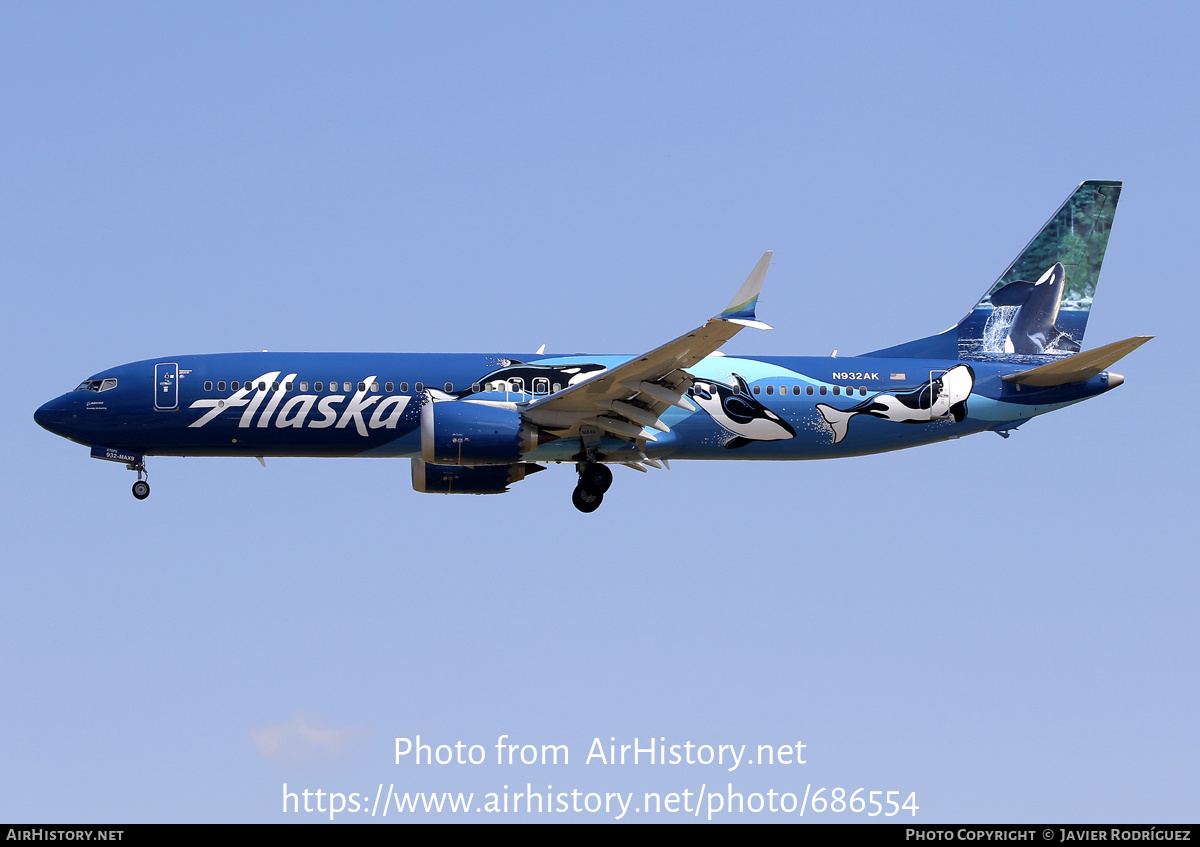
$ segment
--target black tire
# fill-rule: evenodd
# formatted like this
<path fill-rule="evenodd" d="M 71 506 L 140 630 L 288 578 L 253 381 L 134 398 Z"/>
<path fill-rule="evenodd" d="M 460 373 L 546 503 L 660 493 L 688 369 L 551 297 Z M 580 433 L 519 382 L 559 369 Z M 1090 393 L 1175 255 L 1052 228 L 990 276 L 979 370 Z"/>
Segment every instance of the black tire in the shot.
<path fill-rule="evenodd" d="M 132 488 L 133 496 L 139 500 L 144 500 L 150 495 L 150 488 L 148 482 L 140 480 L 133 484 Z"/>
<path fill-rule="evenodd" d="M 596 510 L 601 504 L 603 499 L 603 495 L 599 493 L 589 491 L 581 485 L 575 488 L 572 497 L 572 501 L 575 507 L 580 511 L 584 513 L 590 513 Z"/>
<path fill-rule="evenodd" d="M 602 495 L 610 488 L 613 478 L 611 470 L 605 464 L 595 463 L 589 463 L 580 474 L 580 485 L 591 492 Z"/>

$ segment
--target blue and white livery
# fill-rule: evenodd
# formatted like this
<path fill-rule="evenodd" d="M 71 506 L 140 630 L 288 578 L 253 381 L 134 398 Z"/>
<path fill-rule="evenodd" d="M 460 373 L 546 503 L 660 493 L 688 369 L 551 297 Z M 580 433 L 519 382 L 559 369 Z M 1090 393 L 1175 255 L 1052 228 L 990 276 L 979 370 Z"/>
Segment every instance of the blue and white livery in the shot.
<path fill-rule="evenodd" d="M 92 457 L 121 463 L 137 473 L 134 497 L 147 497 L 146 456 L 372 456 L 410 458 L 414 489 L 428 493 L 496 494 L 550 463 L 571 463 L 579 474 L 572 501 L 583 512 L 595 511 L 611 483 L 614 463 L 640 470 L 669 467 L 669 460 L 720 459 L 795 460 L 861 455 L 905 448 L 991 430 L 1004 436 L 1031 418 L 1109 391 L 1124 379 L 1107 368 L 1150 338 L 1145 335 L 1079 352 L 1121 187 L 1119 182 L 1083 182 L 965 318 L 943 333 L 856 357 L 734 357 L 718 351 L 743 328 L 770 329 L 754 312 L 772 256 L 767 251 L 725 309 L 688 333 L 642 355 L 259 353 L 188 355 L 144 360 L 102 371 L 35 411 L 35 422 L 52 432 L 91 448 Z"/>

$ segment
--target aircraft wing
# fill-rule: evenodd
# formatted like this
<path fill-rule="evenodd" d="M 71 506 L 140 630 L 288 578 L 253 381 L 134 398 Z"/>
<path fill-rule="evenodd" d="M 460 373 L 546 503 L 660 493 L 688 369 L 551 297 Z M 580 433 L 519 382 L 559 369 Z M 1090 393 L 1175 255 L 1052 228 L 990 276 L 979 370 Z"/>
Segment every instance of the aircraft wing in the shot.
<path fill-rule="evenodd" d="M 771 328 L 755 318 L 755 307 L 774 251 L 766 251 L 725 310 L 696 329 L 645 354 L 530 404 L 522 409 L 523 418 L 547 429 L 569 431 L 584 423 L 593 424 L 612 435 L 629 439 L 655 441 L 655 436 L 647 430 L 670 431 L 658 418 L 672 404 L 688 410 L 695 409 L 685 396 L 691 379 L 684 371 L 717 350 L 746 326 L 762 329 Z"/>

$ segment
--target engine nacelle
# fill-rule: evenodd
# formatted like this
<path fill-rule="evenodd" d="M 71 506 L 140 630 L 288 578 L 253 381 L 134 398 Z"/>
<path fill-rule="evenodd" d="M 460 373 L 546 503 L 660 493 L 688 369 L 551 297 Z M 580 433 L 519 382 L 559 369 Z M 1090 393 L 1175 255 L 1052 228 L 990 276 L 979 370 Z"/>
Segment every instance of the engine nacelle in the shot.
<path fill-rule="evenodd" d="M 510 465 L 520 461 L 523 454 L 536 448 L 540 440 L 538 427 L 523 422 L 518 411 L 467 401 L 425 402 L 421 410 L 421 443 L 422 457 L 428 464 L 462 466 Z"/>
<path fill-rule="evenodd" d="M 497 494 L 506 492 L 509 485 L 519 481 L 529 474 L 544 470 L 543 466 L 531 463 L 519 463 L 511 465 L 493 465 L 470 467 L 430 464 L 421 459 L 413 458 L 411 462 L 413 488 L 420 493 L 465 494 Z"/>

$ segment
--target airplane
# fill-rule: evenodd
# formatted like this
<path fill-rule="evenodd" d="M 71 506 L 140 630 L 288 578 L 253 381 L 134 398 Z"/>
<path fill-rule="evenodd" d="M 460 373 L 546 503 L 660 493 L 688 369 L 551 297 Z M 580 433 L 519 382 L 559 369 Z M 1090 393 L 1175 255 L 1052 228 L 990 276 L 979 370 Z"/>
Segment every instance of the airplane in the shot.
<path fill-rule="evenodd" d="M 1030 419 L 1107 392 L 1125 381 L 1107 368 L 1152 337 L 1138 336 L 1080 352 L 1122 183 L 1083 181 L 964 318 L 944 332 L 852 357 L 729 356 L 720 349 L 744 328 L 768 330 L 755 311 L 773 253 L 766 251 L 726 308 L 697 328 L 642 355 L 572 355 L 508 354 L 235 353 L 169 356 L 122 365 L 95 374 L 35 411 L 35 422 L 51 432 L 91 448 L 91 457 L 119 463 L 138 474 L 132 493 L 141 501 L 149 495 L 146 462 L 148 456 L 237 456 L 258 458 L 293 456 L 410 458 L 413 488 L 422 493 L 497 494 L 549 464 L 573 464 L 578 477 L 571 501 L 583 513 L 596 511 L 613 481 L 612 464 L 643 471 L 670 467 L 671 460 L 800 460 L 856 456 L 907 448 L 989 431 L 1005 437 Z"/>

